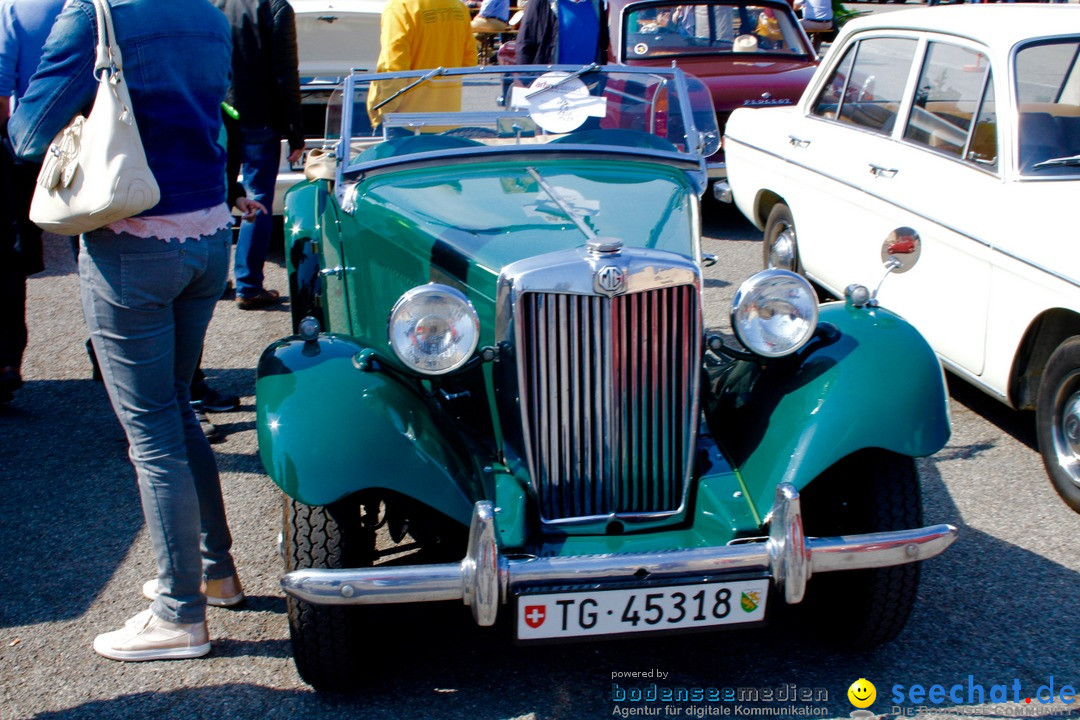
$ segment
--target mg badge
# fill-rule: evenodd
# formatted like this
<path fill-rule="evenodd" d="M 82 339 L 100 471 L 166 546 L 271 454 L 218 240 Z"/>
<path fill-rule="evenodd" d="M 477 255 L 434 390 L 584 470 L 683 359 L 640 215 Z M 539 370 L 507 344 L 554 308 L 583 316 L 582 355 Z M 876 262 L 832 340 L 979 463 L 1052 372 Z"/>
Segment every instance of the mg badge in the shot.
<path fill-rule="evenodd" d="M 595 284 L 597 290 L 609 296 L 617 294 L 625 290 L 626 280 L 626 275 L 624 270 L 617 266 L 609 265 L 597 270 L 595 277 Z"/>

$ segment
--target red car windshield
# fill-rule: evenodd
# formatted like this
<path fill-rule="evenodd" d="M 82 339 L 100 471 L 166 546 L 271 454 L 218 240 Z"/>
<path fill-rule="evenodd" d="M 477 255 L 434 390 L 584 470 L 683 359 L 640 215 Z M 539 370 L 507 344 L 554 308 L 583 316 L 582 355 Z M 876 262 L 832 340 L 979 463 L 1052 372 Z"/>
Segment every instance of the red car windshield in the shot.
<path fill-rule="evenodd" d="M 733 3 L 708 3 L 637 6 L 627 9 L 623 19 L 624 57 L 629 60 L 681 55 L 731 53 L 803 54 L 804 48 L 792 14 L 778 8 L 760 5 Z"/>

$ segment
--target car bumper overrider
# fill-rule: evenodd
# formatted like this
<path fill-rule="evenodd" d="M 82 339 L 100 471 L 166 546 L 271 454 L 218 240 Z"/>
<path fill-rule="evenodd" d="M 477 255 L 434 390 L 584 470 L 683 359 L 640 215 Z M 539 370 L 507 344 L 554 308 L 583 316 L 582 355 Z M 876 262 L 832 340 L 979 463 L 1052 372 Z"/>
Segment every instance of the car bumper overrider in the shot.
<path fill-rule="evenodd" d="M 301 600 L 320 605 L 352 605 L 461 600 L 470 607 L 478 625 L 493 626 L 500 605 L 509 601 L 516 589 L 589 584 L 601 589 L 634 580 L 717 576 L 731 573 L 766 572 L 790 605 L 802 601 L 809 578 L 815 573 L 894 566 L 923 560 L 940 554 L 956 539 L 957 529 L 949 523 L 915 529 L 825 538 L 806 538 L 803 532 L 799 494 L 791 483 L 779 484 L 768 520 L 770 536 L 758 542 L 657 552 L 558 557 L 506 557 L 499 546 L 493 505 L 489 500 L 475 503 L 466 556 L 460 563 L 345 569 L 304 569 L 287 573 L 281 581 L 285 592 Z"/>

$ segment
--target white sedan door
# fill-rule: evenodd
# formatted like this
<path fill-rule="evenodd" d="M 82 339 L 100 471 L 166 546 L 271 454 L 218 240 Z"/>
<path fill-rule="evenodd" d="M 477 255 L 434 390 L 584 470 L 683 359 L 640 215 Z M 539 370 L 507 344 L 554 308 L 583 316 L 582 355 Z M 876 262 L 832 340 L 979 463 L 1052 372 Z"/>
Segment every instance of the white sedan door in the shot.
<path fill-rule="evenodd" d="M 882 305 L 895 309 L 916 326 L 943 358 L 956 369 L 975 376 L 983 372 L 986 341 L 992 243 L 1008 212 L 998 157 L 996 106 L 993 79 L 986 55 L 977 48 L 949 40 L 926 43 L 903 127 L 897 129 L 893 141 L 868 157 L 867 161 L 878 168 L 872 183 L 877 189 L 874 204 L 882 210 L 878 256 L 883 263 L 895 257 L 903 266 L 883 282 L 879 297 Z"/>

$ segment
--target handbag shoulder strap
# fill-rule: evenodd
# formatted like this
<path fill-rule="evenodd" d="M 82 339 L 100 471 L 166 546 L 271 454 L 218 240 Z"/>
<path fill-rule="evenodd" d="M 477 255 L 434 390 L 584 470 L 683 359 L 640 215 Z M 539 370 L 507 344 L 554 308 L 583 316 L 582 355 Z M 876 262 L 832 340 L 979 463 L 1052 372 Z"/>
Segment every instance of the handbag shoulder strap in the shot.
<path fill-rule="evenodd" d="M 116 38 L 109 4 L 109 0 L 92 0 L 96 9 L 98 41 L 96 51 L 95 76 L 103 70 L 118 71 L 122 70 L 122 56 Z"/>

